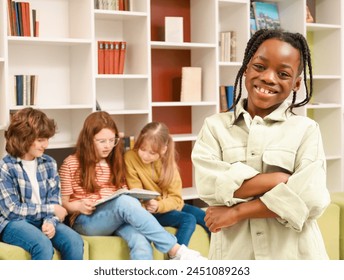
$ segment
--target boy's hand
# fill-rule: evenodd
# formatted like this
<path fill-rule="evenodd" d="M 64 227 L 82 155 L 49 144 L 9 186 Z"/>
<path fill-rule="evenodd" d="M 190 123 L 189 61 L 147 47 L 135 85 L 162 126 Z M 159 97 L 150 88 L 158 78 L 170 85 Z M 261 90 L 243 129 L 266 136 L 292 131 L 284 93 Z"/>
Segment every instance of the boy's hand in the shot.
<path fill-rule="evenodd" d="M 53 238 L 56 232 L 54 225 L 48 222 L 44 222 L 42 226 L 42 231 L 49 239 Z"/>
<path fill-rule="evenodd" d="M 218 206 L 212 206 L 214 207 L 209 207 L 206 211 L 205 222 L 210 231 L 215 233 L 220 231 L 223 228 L 231 226 L 237 223 L 238 222 L 237 215 L 236 207 Z"/>

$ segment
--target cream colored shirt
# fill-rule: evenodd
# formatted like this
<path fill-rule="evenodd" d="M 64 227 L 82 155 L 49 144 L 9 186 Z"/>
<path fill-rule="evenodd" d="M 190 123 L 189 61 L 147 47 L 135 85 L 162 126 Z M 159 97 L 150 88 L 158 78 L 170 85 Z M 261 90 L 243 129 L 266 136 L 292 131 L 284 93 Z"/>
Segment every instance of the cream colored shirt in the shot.
<path fill-rule="evenodd" d="M 201 199 L 210 205 L 224 205 L 231 206 L 246 200 L 233 197 L 234 192 L 240 187 L 244 180 L 249 179 L 260 173 L 266 173 L 279 171 L 292 173 L 287 183 L 281 183 L 260 197 L 261 201 L 272 211 L 276 213 L 281 218 L 259 219 L 248 219 L 212 235 L 209 259 L 324 259 L 328 258 L 316 220 L 323 212 L 330 203 L 330 197 L 326 185 L 326 163 L 321 136 L 318 124 L 307 117 L 293 115 L 289 112 L 284 113 L 289 104 L 285 103 L 269 115 L 263 118 L 256 116 L 252 119 L 248 112 L 243 109 L 243 100 L 237 107 L 238 120 L 234 121 L 234 112 L 216 114 L 206 119 L 192 151 L 192 158 L 195 169 L 195 181 Z"/>

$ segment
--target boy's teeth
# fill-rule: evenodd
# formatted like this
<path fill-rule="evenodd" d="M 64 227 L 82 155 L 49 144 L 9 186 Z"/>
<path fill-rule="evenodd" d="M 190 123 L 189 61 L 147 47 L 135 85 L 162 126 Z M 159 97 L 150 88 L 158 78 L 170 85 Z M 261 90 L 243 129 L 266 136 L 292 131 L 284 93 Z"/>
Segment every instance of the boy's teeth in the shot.
<path fill-rule="evenodd" d="M 259 91 L 266 94 L 270 94 L 270 91 L 268 90 L 266 90 L 262 88 L 260 88 Z"/>

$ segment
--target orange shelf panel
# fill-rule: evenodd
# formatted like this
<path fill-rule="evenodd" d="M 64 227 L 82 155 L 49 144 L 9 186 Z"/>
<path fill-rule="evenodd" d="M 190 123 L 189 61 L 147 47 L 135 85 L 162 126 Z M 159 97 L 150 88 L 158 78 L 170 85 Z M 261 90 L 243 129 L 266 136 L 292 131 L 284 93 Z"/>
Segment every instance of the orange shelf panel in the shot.
<path fill-rule="evenodd" d="M 152 102 L 163 102 L 180 101 L 181 83 L 181 77 L 182 67 L 186 67 L 191 65 L 191 54 L 190 50 L 172 50 L 152 49 Z"/>
<path fill-rule="evenodd" d="M 165 17 L 167 16 L 174 17 L 172 16 L 179 17 L 183 17 L 183 28 L 184 42 L 190 42 L 190 0 L 151 0 L 151 41 L 164 41 L 165 39 L 164 35 Z"/>

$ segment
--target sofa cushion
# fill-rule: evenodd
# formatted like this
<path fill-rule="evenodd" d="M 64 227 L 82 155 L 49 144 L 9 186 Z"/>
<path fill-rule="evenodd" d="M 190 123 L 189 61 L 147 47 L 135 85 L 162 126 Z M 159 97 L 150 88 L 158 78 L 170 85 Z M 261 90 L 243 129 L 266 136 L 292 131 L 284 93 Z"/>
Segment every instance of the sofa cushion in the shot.
<path fill-rule="evenodd" d="M 3 242 L 0 242 L 0 260 L 31 260 L 31 255 L 26 251 L 22 248 L 17 246 L 8 244 Z M 87 241 L 84 241 L 84 258 L 82 259 L 86 260 L 89 259 L 89 251 L 88 253 L 89 247 Z M 53 256 L 53 260 L 60 260 L 61 258 L 60 253 L 56 250 L 54 249 L 55 252 Z"/>
<path fill-rule="evenodd" d="M 340 223 L 339 225 L 340 217 L 340 209 L 338 205 L 331 203 L 324 212 L 321 217 L 319 217 L 317 221 L 324 240 L 325 245 L 328 255 L 331 260 L 338 260 L 340 256 L 339 254 L 340 242 L 339 237 L 340 239 Z"/>
<path fill-rule="evenodd" d="M 339 253 L 341 261 L 342 260 L 344 260 L 344 192 L 337 192 L 331 194 L 331 201 L 340 207 L 340 236 L 339 241 L 340 239 L 340 253 Z"/>

